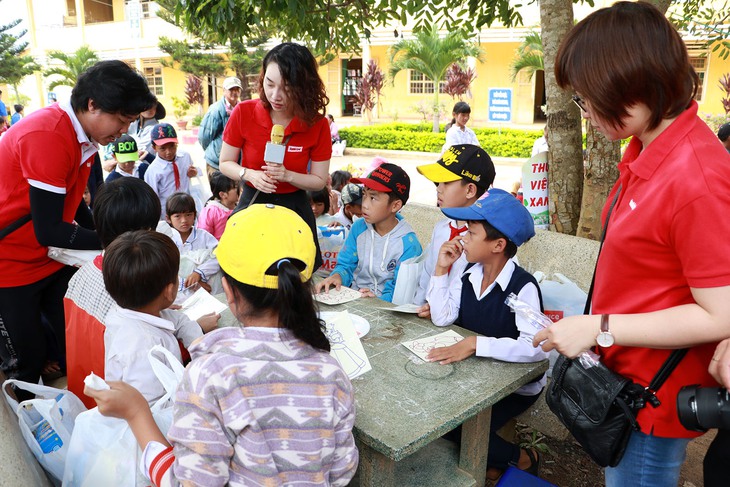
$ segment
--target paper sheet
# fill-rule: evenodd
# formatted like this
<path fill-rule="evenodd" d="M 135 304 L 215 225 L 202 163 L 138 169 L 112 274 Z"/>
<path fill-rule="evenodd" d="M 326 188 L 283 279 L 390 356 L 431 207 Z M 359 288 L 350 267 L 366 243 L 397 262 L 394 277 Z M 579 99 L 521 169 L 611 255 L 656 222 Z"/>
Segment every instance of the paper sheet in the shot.
<path fill-rule="evenodd" d="M 181 306 L 181 311 L 194 321 L 207 314 L 214 313 L 220 313 L 226 309 L 227 309 L 227 305 L 221 302 L 208 293 L 205 289 L 200 288 L 191 296 L 184 301 Z"/>
<path fill-rule="evenodd" d="M 330 354 L 338 361 L 351 380 L 363 374 L 372 369 L 371 365 L 356 332 L 355 328 L 348 312 L 344 311 L 327 320 L 325 333 L 331 345 L 331 350 Z"/>
<path fill-rule="evenodd" d="M 398 312 L 414 314 L 418 313 L 419 305 L 411 304 L 404 304 L 399 306 L 391 307 L 379 307 L 378 309 L 395 312 Z"/>
<path fill-rule="evenodd" d="M 360 298 L 361 294 L 360 292 L 351 288 L 342 285 L 339 291 L 332 287 L 328 292 L 322 292 L 314 295 L 315 300 L 328 305 L 333 305 L 346 303 Z"/>
<path fill-rule="evenodd" d="M 419 338 L 414 340 L 403 342 L 401 344 L 426 362 L 427 360 L 427 354 L 434 348 L 450 346 L 456 344 L 464 338 L 453 330 L 449 330 L 442 333 L 428 337 Z"/>

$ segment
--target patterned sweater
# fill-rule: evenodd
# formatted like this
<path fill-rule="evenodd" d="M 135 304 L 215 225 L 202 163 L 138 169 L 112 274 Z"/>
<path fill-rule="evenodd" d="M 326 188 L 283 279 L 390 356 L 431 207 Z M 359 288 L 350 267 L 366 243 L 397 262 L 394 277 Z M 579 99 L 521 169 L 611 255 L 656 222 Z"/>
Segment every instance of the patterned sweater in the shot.
<path fill-rule="evenodd" d="M 166 450 L 150 459 L 146 466 L 154 485 L 255 486 L 295 485 L 300 486 L 346 486 L 354 474 L 359 461 L 352 433 L 355 417 L 353 393 L 351 383 L 336 361 L 328 353 L 317 350 L 299 340 L 287 329 L 246 327 L 217 329 L 194 343 L 190 350 L 193 361 L 187 368 L 175 400 L 173 424 L 167 436 L 174 449 L 174 464 L 170 450 Z"/>

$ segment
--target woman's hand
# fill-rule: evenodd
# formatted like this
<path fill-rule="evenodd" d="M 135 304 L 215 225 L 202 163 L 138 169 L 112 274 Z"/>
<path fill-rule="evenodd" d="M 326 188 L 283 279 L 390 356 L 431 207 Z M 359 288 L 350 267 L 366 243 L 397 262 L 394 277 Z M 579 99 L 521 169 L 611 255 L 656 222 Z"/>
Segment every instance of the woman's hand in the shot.
<path fill-rule="evenodd" d="M 275 193 L 277 186 L 277 181 L 269 176 L 265 171 L 260 171 L 249 169 L 246 170 L 245 177 L 246 181 L 252 184 L 254 188 L 264 193 Z"/>
<path fill-rule="evenodd" d="M 708 369 L 709 372 L 717 382 L 727 389 L 730 389 L 730 339 L 727 339 L 719 343 L 714 353 Z"/>
<path fill-rule="evenodd" d="M 581 315 L 568 317 L 561 320 L 538 332 L 534 337 L 533 342 L 533 347 L 541 346 L 544 351 L 548 352 L 555 349 L 560 353 L 570 358 L 574 358 L 596 345 L 596 338 L 600 332 L 600 315 Z"/>
<path fill-rule="evenodd" d="M 85 386 L 84 393 L 96 401 L 99 411 L 103 415 L 123 419 L 130 421 L 140 414 L 144 414 L 150 410 L 147 402 L 140 392 L 132 386 L 124 382 L 118 381 L 108 381 L 109 390 L 96 390 Z"/>
<path fill-rule="evenodd" d="M 276 181 L 291 183 L 293 178 L 292 173 L 285 168 L 283 164 L 279 164 L 267 162 L 263 169 L 267 176 Z"/>

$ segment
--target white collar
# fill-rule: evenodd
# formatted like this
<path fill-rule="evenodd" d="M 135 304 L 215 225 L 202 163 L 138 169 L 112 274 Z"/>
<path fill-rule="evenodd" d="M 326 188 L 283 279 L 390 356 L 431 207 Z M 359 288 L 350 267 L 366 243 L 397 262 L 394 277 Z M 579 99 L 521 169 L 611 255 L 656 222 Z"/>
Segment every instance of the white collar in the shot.
<path fill-rule="evenodd" d="M 118 314 L 122 317 L 132 320 L 141 321 L 156 328 L 173 332 L 175 331 L 174 324 L 169 320 L 133 310 L 119 307 Z"/>
<path fill-rule="evenodd" d="M 492 284 L 488 286 L 484 293 L 485 294 L 491 291 L 495 285 L 499 285 L 502 290 L 506 289 L 510 281 L 515 268 L 515 264 L 513 260 L 509 259 Z M 482 264 L 477 263 L 465 271 L 465 274 L 469 274 L 469 280 L 473 287 L 477 296 L 481 299 L 482 296 L 478 296 L 481 289 L 481 283 L 483 278 L 484 272 Z"/>
<path fill-rule="evenodd" d="M 63 101 L 59 103 L 59 107 L 68 115 L 70 119 L 77 136 L 77 141 L 80 143 L 96 143 L 88 137 L 79 121 L 77 116 L 70 103 L 70 101 Z"/>

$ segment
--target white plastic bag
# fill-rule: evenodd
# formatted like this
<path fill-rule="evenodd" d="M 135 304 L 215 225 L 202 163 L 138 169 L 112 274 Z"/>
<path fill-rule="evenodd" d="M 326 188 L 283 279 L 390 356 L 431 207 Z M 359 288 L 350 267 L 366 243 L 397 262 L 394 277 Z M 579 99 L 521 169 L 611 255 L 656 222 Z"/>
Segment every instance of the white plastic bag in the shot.
<path fill-rule="evenodd" d="M 97 407 L 78 416 L 69 448 L 63 483 L 64 487 L 93 487 L 102 486 L 129 487 L 148 486 L 150 482 L 138 468 L 141 453 L 134 435 L 125 420 L 102 416 Z M 150 407 L 155 421 L 162 432 L 166 433 L 172 423 L 172 400 L 185 370 L 177 358 L 164 347 L 156 346 L 150 350 L 148 356 L 155 375 L 165 388 L 166 394 Z M 160 360 L 157 354 L 162 354 L 167 361 Z"/>
<path fill-rule="evenodd" d="M 587 297 L 587 293 L 583 291 L 572 281 L 561 273 L 554 273 L 549 280 L 543 273 L 538 271 L 534 275 L 539 284 L 543 299 L 544 313 L 554 322 L 555 322 L 565 317 L 583 314 Z"/>
<path fill-rule="evenodd" d="M 86 411 L 86 406 L 70 391 L 9 379 L 3 383 L 3 392 L 10 406 L 17 414 L 22 435 L 30 449 L 43 468 L 59 481 L 63 478 L 65 462 L 76 419 L 79 414 Z M 36 398 L 19 403 L 9 395 L 8 388 L 11 384 L 18 388 L 35 394 Z"/>
<path fill-rule="evenodd" d="M 344 244 L 346 236 L 345 228 L 341 226 L 335 227 L 317 226 L 317 236 L 323 261 L 323 265 L 317 270 L 316 274 L 323 277 L 328 277 L 334 269 L 337 263 L 338 254 Z"/>
<path fill-rule="evenodd" d="M 347 141 L 343 139 L 339 141 L 332 144 L 332 156 L 335 157 L 340 157 L 344 156 L 344 152 L 346 147 Z"/>
<path fill-rule="evenodd" d="M 415 295 L 418 289 L 418 282 L 423 270 L 426 253 L 422 253 L 421 255 L 408 259 L 400 264 L 393 294 L 392 303 L 398 305 L 410 304 L 414 302 Z"/>

